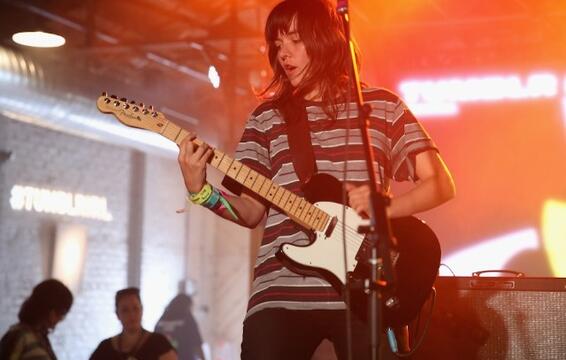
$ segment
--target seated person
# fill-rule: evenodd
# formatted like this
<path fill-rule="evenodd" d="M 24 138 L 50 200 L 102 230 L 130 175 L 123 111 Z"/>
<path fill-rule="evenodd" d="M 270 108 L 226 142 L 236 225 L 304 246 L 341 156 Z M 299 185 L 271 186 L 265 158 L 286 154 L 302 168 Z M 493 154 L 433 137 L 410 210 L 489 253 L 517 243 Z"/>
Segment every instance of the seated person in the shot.
<path fill-rule="evenodd" d="M 135 360 L 177 360 L 177 355 L 174 349 L 167 339 L 163 335 L 150 332 L 144 329 L 141 324 L 143 309 L 138 288 L 128 288 L 117 291 L 115 299 L 116 314 L 122 325 L 122 332 L 116 336 L 103 340 L 91 356 L 90 360 L 120 360 L 124 359 Z"/>

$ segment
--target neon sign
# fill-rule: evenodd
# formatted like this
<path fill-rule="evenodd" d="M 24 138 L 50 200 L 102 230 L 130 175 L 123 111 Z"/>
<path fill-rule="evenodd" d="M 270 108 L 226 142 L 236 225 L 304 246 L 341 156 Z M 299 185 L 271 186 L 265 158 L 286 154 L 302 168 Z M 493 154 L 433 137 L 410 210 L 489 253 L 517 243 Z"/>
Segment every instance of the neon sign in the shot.
<path fill-rule="evenodd" d="M 78 193 L 72 193 L 63 191 L 32 187 L 30 186 L 14 185 L 11 190 L 10 205 L 13 210 L 63 215 L 106 221 L 112 221 L 112 215 L 108 210 L 107 203 L 107 199 L 103 197 Z"/>
<path fill-rule="evenodd" d="M 516 75 L 494 75 L 471 77 L 456 77 L 441 79 L 408 80 L 400 82 L 399 87 L 402 96 L 412 111 L 418 116 L 449 116 L 456 115 L 459 111 L 459 105 L 463 103 L 506 101 L 546 98 L 556 98 L 560 89 L 558 76 L 549 72 L 537 72 L 526 76 Z M 566 87 L 566 79 L 563 86 Z"/>

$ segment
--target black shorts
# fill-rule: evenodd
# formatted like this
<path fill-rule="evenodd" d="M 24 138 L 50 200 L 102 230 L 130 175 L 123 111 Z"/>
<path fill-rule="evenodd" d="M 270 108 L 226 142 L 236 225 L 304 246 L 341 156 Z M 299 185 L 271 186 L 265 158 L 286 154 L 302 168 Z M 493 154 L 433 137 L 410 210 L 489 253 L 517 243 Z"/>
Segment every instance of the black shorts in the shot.
<path fill-rule="evenodd" d="M 345 310 L 302 310 L 266 309 L 252 315 L 244 321 L 242 346 L 241 351 L 241 360 L 310 360 L 314 352 L 323 339 L 329 339 L 333 344 L 339 360 L 347 359 L 347 339 Z M 371 358 L 368 325 L 352 315 L 352 341 L 353 359 L 360 360 Z"/>

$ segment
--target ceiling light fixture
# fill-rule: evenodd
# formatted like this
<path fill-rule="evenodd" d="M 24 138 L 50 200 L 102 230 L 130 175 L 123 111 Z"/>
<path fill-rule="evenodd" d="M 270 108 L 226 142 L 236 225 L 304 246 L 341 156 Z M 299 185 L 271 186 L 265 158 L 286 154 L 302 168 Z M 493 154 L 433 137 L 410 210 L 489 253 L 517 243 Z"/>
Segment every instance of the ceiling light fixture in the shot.
<path fill-rule="evenodd" d="M 210 67 L 209 65 L 208 76 L 208 77 L 211 83 L 215 89 L 218 89 L 220 85 L 220 77 L 218 72 L 216 68 L 212 65 Z"/>
<path fill-rule="evenodd" d="M 12 39 L 15 43 L 26 46 L 35 47 L 48 48 L 59 47 L 65 44 L 65 38 L 59 35 L 38 31 L 34 32 L 22 32 L 16 33 L 12 35 Z"/>

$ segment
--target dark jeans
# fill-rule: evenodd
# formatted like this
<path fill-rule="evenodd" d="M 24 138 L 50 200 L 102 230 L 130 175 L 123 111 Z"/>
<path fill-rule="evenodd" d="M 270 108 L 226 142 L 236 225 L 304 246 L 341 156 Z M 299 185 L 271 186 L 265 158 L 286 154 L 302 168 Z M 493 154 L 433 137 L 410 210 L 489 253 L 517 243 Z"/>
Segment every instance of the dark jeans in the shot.
<path fill-rule="evenodd" d="M 347 339 L 345 311 L 337 310 L 302 310 L 266 309 L 252 315 L 244 321 L 241 360 L 310 360 L 318 345 L 326 338 L 334 344 L 335 352 L 340 360 L 347 359 Z M 352 337 L 353 359 L 359 360 L 370 359 L 370 350 L 369 333 L 367 325 L 352 315 Z"/>

